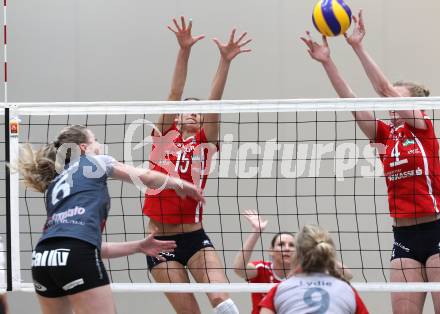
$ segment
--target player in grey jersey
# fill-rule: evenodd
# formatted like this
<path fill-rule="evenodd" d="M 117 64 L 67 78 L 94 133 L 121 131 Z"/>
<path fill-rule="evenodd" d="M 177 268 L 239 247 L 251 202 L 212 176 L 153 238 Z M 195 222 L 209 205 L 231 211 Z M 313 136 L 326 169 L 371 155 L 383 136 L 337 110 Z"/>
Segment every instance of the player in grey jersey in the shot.
<path fill-rule="evenodd" d="M 317 226 L 305 225 L 296 237 L 296 256 L 292 262 L 292 268 L 293 276 L 271 289 L 264 299 L 260 303 L 260 314 L 271 314 L 275 313 L 284 314 L 304 314 L 308 313 L 333 314 L 366 314 L 368 311 L 356 291 L 342 276 L 337 267 L 336 253 L 334 244 L 328 232 Z"/>
<path fill-rule="evenodd" d="M 135 168 L 118 162 L 109 156 L 101 155 L 101 147 L 92 131 L 83 126 L 76 125 L 64 128 L 54 142 L 34 151 L 29 144 L 23 146 L 16 166 L 22 175 L 24 183 L 30 188 L 42 193 L 46 193 L 47 220 L 43 230 L 43 234 L 32 255 L 32 275 L 42 312 L 46 314 L 74 313 L 91 314 L 109 314 L 116 313 L 108 277 L 101 258 L 109 258 L 125 256 L 137 253 L 142 253 L 160 258 L 159 253 L 173 251 L 176 245 L 174 241 L 157 241 L 152 233 L 143 240 L 119 243 L 101 243 L 100 235 L 106 221 L 110 205 L 107 184 L 107 177 L 130 182 L 140 182 L 150 188 L 174 189 L 181 198 L 187 196 L 203 202 L 203 197 L 197 188 L 191 184 L 155 171 Z"/>

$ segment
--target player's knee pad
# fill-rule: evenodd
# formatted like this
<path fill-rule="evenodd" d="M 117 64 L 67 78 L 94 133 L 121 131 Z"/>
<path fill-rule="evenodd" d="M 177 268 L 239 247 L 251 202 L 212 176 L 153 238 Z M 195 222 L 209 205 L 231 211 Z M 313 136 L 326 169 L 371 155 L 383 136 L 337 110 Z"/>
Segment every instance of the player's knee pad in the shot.
<path fill-rule="evenodd" d="M 217 314 L 239 314 L 239 313 L 238 309 L 233 301 L 230 298 L 226 300 L 217 305 L 214 309 L 214 313 Z"/>

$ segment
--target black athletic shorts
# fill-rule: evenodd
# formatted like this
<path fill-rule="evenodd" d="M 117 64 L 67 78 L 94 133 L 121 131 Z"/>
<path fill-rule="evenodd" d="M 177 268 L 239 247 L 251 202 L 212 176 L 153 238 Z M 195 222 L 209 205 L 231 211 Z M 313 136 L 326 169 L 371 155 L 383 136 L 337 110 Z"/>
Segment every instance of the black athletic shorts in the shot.
<path fill-rule="evenodd" d="M 424 265 L 429 257 L 440 253 L 440 220 L 436 220 L 436 221 L 409 226 L 401 227 L 393 227 L 394 241 L 391 259 L 392 260 L 400 258 L 409 258 L 417 261 Z"/>
<path fill-rule="evenodd" d="M 193 255 L 199 251 L 204 248 L 210 247 L 214 247 L 211 241 L 203 229 L 199 229 L 199 230 L 191 232 L 179 234 L 168 236 L 156 236 L 155 238 L 159 240 L 172 240 L 176 241 L 177 248 L 172 252 L 160 253 L 167 261 L 176 261 L 185 266 L 186 266 L 189 260 Z M 154 257 L 147 256 L 147 262 L 149 270 L 153 269 L 154 267 L 163 262 Z"/>
<path fill-rule="evenodd" d="M 5 310 L 4 306 L 2 302 L 0 302 L 0 314 L 5 314 Z"/>
<path fill-rule="evenodd" d="M 58 237 L 45 240 L 37 245 L 32 255 L 32 276 L 36 293 L 42 296 L 51 298 L 60 297 L 73 294 L 109 284 L 109 279 L 101 258 L 101 253 L 94 245 L 77 239 L 64 237 Z"/>

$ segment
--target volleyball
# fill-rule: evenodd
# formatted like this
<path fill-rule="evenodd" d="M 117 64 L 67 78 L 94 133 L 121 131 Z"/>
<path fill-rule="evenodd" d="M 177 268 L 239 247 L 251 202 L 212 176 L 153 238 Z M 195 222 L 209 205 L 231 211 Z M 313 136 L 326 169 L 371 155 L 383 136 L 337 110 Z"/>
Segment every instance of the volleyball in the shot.
<path fill-rule="evenodd" d="M 326 36 L 337 36 L 343 34 L 347 31 L 351 24 L 351 20 L 352 14 L 350 9 L 344 1 L 340 0 L 321 0 L 314 7 L 312 17 L 314 25 L 318 31 L 322 34 Z"/>

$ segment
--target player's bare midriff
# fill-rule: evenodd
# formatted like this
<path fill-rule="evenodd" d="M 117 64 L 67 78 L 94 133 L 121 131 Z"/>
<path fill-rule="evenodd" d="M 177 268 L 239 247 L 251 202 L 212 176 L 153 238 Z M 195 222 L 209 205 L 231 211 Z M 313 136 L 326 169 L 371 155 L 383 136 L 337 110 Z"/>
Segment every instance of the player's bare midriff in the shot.
<path fill-rule="evenodd" d="M 438 220 L 440 219 L 440 214 L 433 214 L 435 215 L 430 215 L 418 217 L 408 218 L 394 218 L 394 223 L 393 225 L 397 227 L 411 226 L 419 224 L 426 223 Z"/>
<path fill-rule="evenodd" d="M 152 219 L 150 219 L 149 224 L 149 231 L 156 231 L 157 236 L 158 235 L 172 235 L 196 231 L 202 228 L 202 224 L 201 222 L 197 223 L 181 224 L 163 224 Z"/>

